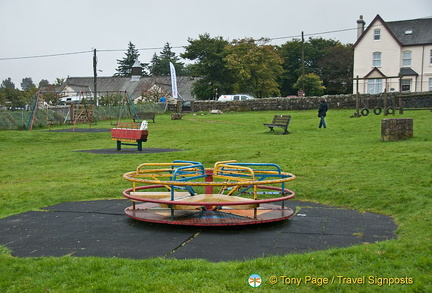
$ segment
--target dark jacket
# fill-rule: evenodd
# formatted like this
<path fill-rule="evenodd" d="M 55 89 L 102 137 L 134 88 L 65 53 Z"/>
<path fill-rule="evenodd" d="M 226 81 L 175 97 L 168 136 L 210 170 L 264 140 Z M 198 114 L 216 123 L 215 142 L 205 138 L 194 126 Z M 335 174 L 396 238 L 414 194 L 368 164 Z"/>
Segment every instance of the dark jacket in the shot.
<path fill-rule="evenodd" d="M 326 115 L 326 113 L 328 109 L 327 103 L 323 101 L 321 101 L 319 105 L 318 113 L 318 117 L 325 117 Z"/>

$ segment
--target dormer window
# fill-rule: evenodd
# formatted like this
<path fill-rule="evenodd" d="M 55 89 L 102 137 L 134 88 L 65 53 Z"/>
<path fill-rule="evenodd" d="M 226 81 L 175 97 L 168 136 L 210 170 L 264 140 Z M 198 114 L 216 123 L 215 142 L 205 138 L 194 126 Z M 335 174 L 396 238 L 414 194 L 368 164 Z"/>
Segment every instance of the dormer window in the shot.
<path fill-rule="evenodd" d="M 380 40 L 381 30 L 379 29 L 374 29 L 374 40 Z"/>

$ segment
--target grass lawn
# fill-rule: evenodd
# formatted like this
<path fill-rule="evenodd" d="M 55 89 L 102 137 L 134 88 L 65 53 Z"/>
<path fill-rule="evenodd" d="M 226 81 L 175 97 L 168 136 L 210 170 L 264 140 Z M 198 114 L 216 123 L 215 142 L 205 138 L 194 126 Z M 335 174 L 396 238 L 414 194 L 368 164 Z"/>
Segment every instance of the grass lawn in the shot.
<path fill-rule="evenodd" d="M 414 138 L 397 142 L 381 142 L 381 116 L 371 115 L 359 118 L 349 118 L 353 110 L 330 110 L 327 114 L 327 129 L 318 129 L 318 119 L 315 111 L 225 113 L 221 115 L 200 114 L 196 115 L 188 114 L 181 120 L 171 120 L 169 115 L 158 115 L 155 123 L 149 123 L 149 140 L 142 147 L 182 149 L 181 152 L 158 153 L 143 155 L 104 155 L 78 152 L 74 150 L 116 148 L 108 133 L 82 133 L 34 131 L 0 131 L 0 218 L 68 201 L 122 198 L 121 191 L 131 186 L 121 176 L 143 162 L 170 162 L 176 159 L 198 161 L 211 168 L 214 162 L 233 159 L 242 162 L 276 163 L 285 171 L 296 175 L 297 179 L 286 185 L 297 193 L 296 199 L 391 215 L 398 225 L 397 240 L 364 244 L 345 248 L 253 259 L 249 261 L 213 263 L 203 260 L 144 259 L 140 260 L 67 256 L 63 257 L 13 258 L 7 248 L 0 247 L 0 292 L 248 292 L 257 291 L 293 292 L 325 291 L 338 292 L 374 292 L 378 289 L 396 292 L 432 292 L 432 113 L 428 111 L 411 111 L 397 117 L 414 118 Z M 274 114 L 291 114 L 290 135 L 275 135 L 261 124 L 270 122 Z M 251 288 L 247 282 L 250 274 L 258 274 L 264 279 L 260 288 Z M 290 284 L 281 276 L 302 278 L 301 286 Z M 334 284 L 320 284 L 321 278 L 334 278 Z M 109 122 L 99 122 L 96 128 L 110 128 Z M 364 277 L 366 284 L 347 284 Z M 270 284 L 270 276 L 276 276 L 278 281 L 275 285 Z M 387 284 L 402 281 L 413 284 Z"/>

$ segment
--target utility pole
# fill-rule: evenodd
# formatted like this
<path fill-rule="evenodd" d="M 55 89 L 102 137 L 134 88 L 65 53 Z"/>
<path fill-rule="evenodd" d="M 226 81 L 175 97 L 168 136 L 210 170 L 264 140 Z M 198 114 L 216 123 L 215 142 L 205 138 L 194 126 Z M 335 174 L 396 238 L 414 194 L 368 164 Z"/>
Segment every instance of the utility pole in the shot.
<path fill-rule="evenodd" d="M 96 106 L 100 106 L 99 105 L 97 97 L 97 57 L 96 53 L 97 51 L 98 50 L 94 49 L 93 61 L 93 65 L 94 81 L 94 101 L 96 102 Z"/>
<path fill-rule="evenodd" d="M 302 38 L 302 90 L 304 94 L 304 77 L 305 73 L 304 60 L 304 34 L 303 30 L 301 34 Z"/>

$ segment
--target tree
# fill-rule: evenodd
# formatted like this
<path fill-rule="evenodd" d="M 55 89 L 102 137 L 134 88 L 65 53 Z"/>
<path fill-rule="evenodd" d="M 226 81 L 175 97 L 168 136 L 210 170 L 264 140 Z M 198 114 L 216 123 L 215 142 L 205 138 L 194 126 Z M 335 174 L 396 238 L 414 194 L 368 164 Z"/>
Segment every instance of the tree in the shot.
<path fill-rule="evenodd" d="M 48 85 L 50 85 L 48 80 L 43 79 L 39 82 L 38 87 L 40 89 L 50 86 Z"/>
<path fill-rule="evenodd" d="M 318 75 L 318 76 L 322 76 L 322 69 L 319 65 L 320 60 L 325 57 L 330 47 L 331 48 L 340 45 L 340 42 L 335 40 L 320 38 L 310 38 L 305 45 L 305 66 L 308 70 L 307 74 L 308 73 L 312 72 Z"/>
<path fill-rule="evenodd" d="M 36 87 L 33 82 L 31 78 L 29 77 L 27 78 L 23 78 L 21 83 L 21 87 L 23 91 L 27 91 L 31 89 Z"/>
<path fill-rule="evenodd" d="M 131 41 L 130 43 L 129 41 L 127 53 L 126 51 L 125 56 L 123 59 L 117 59 L 118 67 L 116 70 L 117 72 L 113 75 L 115 76 L 130 77 L 132 74 L 132 68 L 135 62 L 138 58 L 140 56 L 137 49 L 136 49 L 134 43 L 133 45 Z M 143 75 L 146 75 L 145 70 L 148 65 L 144 63 L 140 63 L 143 68 Z"/>
<path fill-rule="evenodd" d="M 31 78 L 23 78 L 21 84 L 22 91 L 20 92 L 18 104 L 19 104 L 19 107 L 23 107 L 26 105 L 30 105 L 33 103 L 35 94 L 37 91 L 37 89 L 33 82 Z"/>
<path fill-rule="evenodd" d="M 352 44 L 346 45 L 336 45 L 336 46 L 327 48 L 324 56 L 316 63 L 321 69 L 321 77 L 326 88 L 326 94 L 344 94 L 352 92 L 353 78 L 353 55 Z"/>
<path fill-rule="evenodd" d="M 15 89 L 15 86 L 10 77 L 4 80 L 3 81 L 0 87 L 1 88 L 11 89 Z"/>
<path fill-rule="evenodd" d="M 192 76 L 199 77 L 193 85 L 192 92 L 197 98 L 202 100 L 215 99 L 221 94 L 227 94 L 232 93 L 233 76 L 231 71 L 226 66 L 225 58 L 227 54 L 226 47 L 229 42 L 220 37 L 211 38 L 209 34 L 202 35 L 199 35 L 199 39 L 195 40 L 188 38 L 189 45 L 185 47 L 185 51 L 180 57 L 194 61 L 196 62 L 188 67 Z"/>
<path fill-rule="evenodd" d="M 279 81 L 281 85 L 281 90 L 283 95 L 291 94 L 295 94 L 294 84 L 303 73 L 303 65 L 305 74 L 314 73 L 322 78 L 323 84 L 326 88 L 325 92 L 334 94 L 339 93 L 344 93 L 351 92 L 348 87 L 353 83 L 348 81 L 352 76 L 352 65 L 353 61 L 351 45 L 342 45 L 339 41 L 320 38 L 311 38 L 303 44 L 301 40 L 295 39 L 282 45 L 279 50 L 279 54 L 284 60 L 283 68 L 285 70 Z M 304 50 L 304 65 L 302 62 L 302 50 Z"/>
<path fill-rule="evenodd" d="M 274 46 L 267 45 L 268 40 L 264 39 L 256 41 L 250 38 L 239 40 L 234 40 L 228 48 L 228 54 L 225 59 L 227 63 L 227 67 L 233 71 L 235 77 L 234 89 L 238 92 L 250 93 L 259 98 L 273 95 L 280 96 L 279 85 L 276 78 L 283 73 L 283 69 L 281 65 L 283 61 L 277 53 Z"/>
<path fill-rule="evenodd" d="M 179 59 L 174 52 L 171 51 L 171 47 L 169 43 L 166 43 L 164 47 L 159 56 L 156 55 L 156 53 L 154 54 L 149 67 L 151 75 L 156 76 L 166 76 L 170 75 L 170 67 L 169 63 L 173 63 L 176 70 L 176 75 L 183 75 L 184 64 L 180 62 L 179 63 Z"/>
<path fill-rule="evenodd" d="M 298 81 L 292 86 L 295 88 L 299 90 L 304 88 L 305 93 L 309 96 L 320 96 L 324 93 L 325 87 L 324 85 L 323 87 L 323 82 L 318 75 L 317 75 L 313 73 L 309 73 L 299 77 Z"/>
<path fill-rule="evenodd" d="M 26 103 L 24 97 L 24 96 L 20 90 L 13 88 L 9 86 L 3 87 L 3 84 L 1 88 L 0 86 L 0 101 L 1 105 L 7 106 L 7 107 L 12 109 L 24 107 Z"/>
<path fill-rule="evenodd" d="M 163 88 L 157 85 L 153 85 L 152 87 L 147 90 L 143 91 L 141 94 L 141 99 L 137 101 L 139 102 L 137 103 L 144 102 L 159 102 L 160 98 L 163 97 L 171 96 L 171 91 Z"/>
<path fill-rule="evenodd" d="M 64 84 L 63 83 L 65 82 L 65 79 L 63 78 L 56 78 L 55 86 L 56 84 L 56 86 L 60 86 Z"/>
<path fill-rule="evenodd" d="M 280 88 L 282 96 L 297 94 L 297 90 L 293 86 L 302 74 L 302 40 L 295 39 L 291 41 L 284 44 L 279 47 L 279 54 L 283 60 L 282 66 L 284 71 L 279 77 Z"/>

